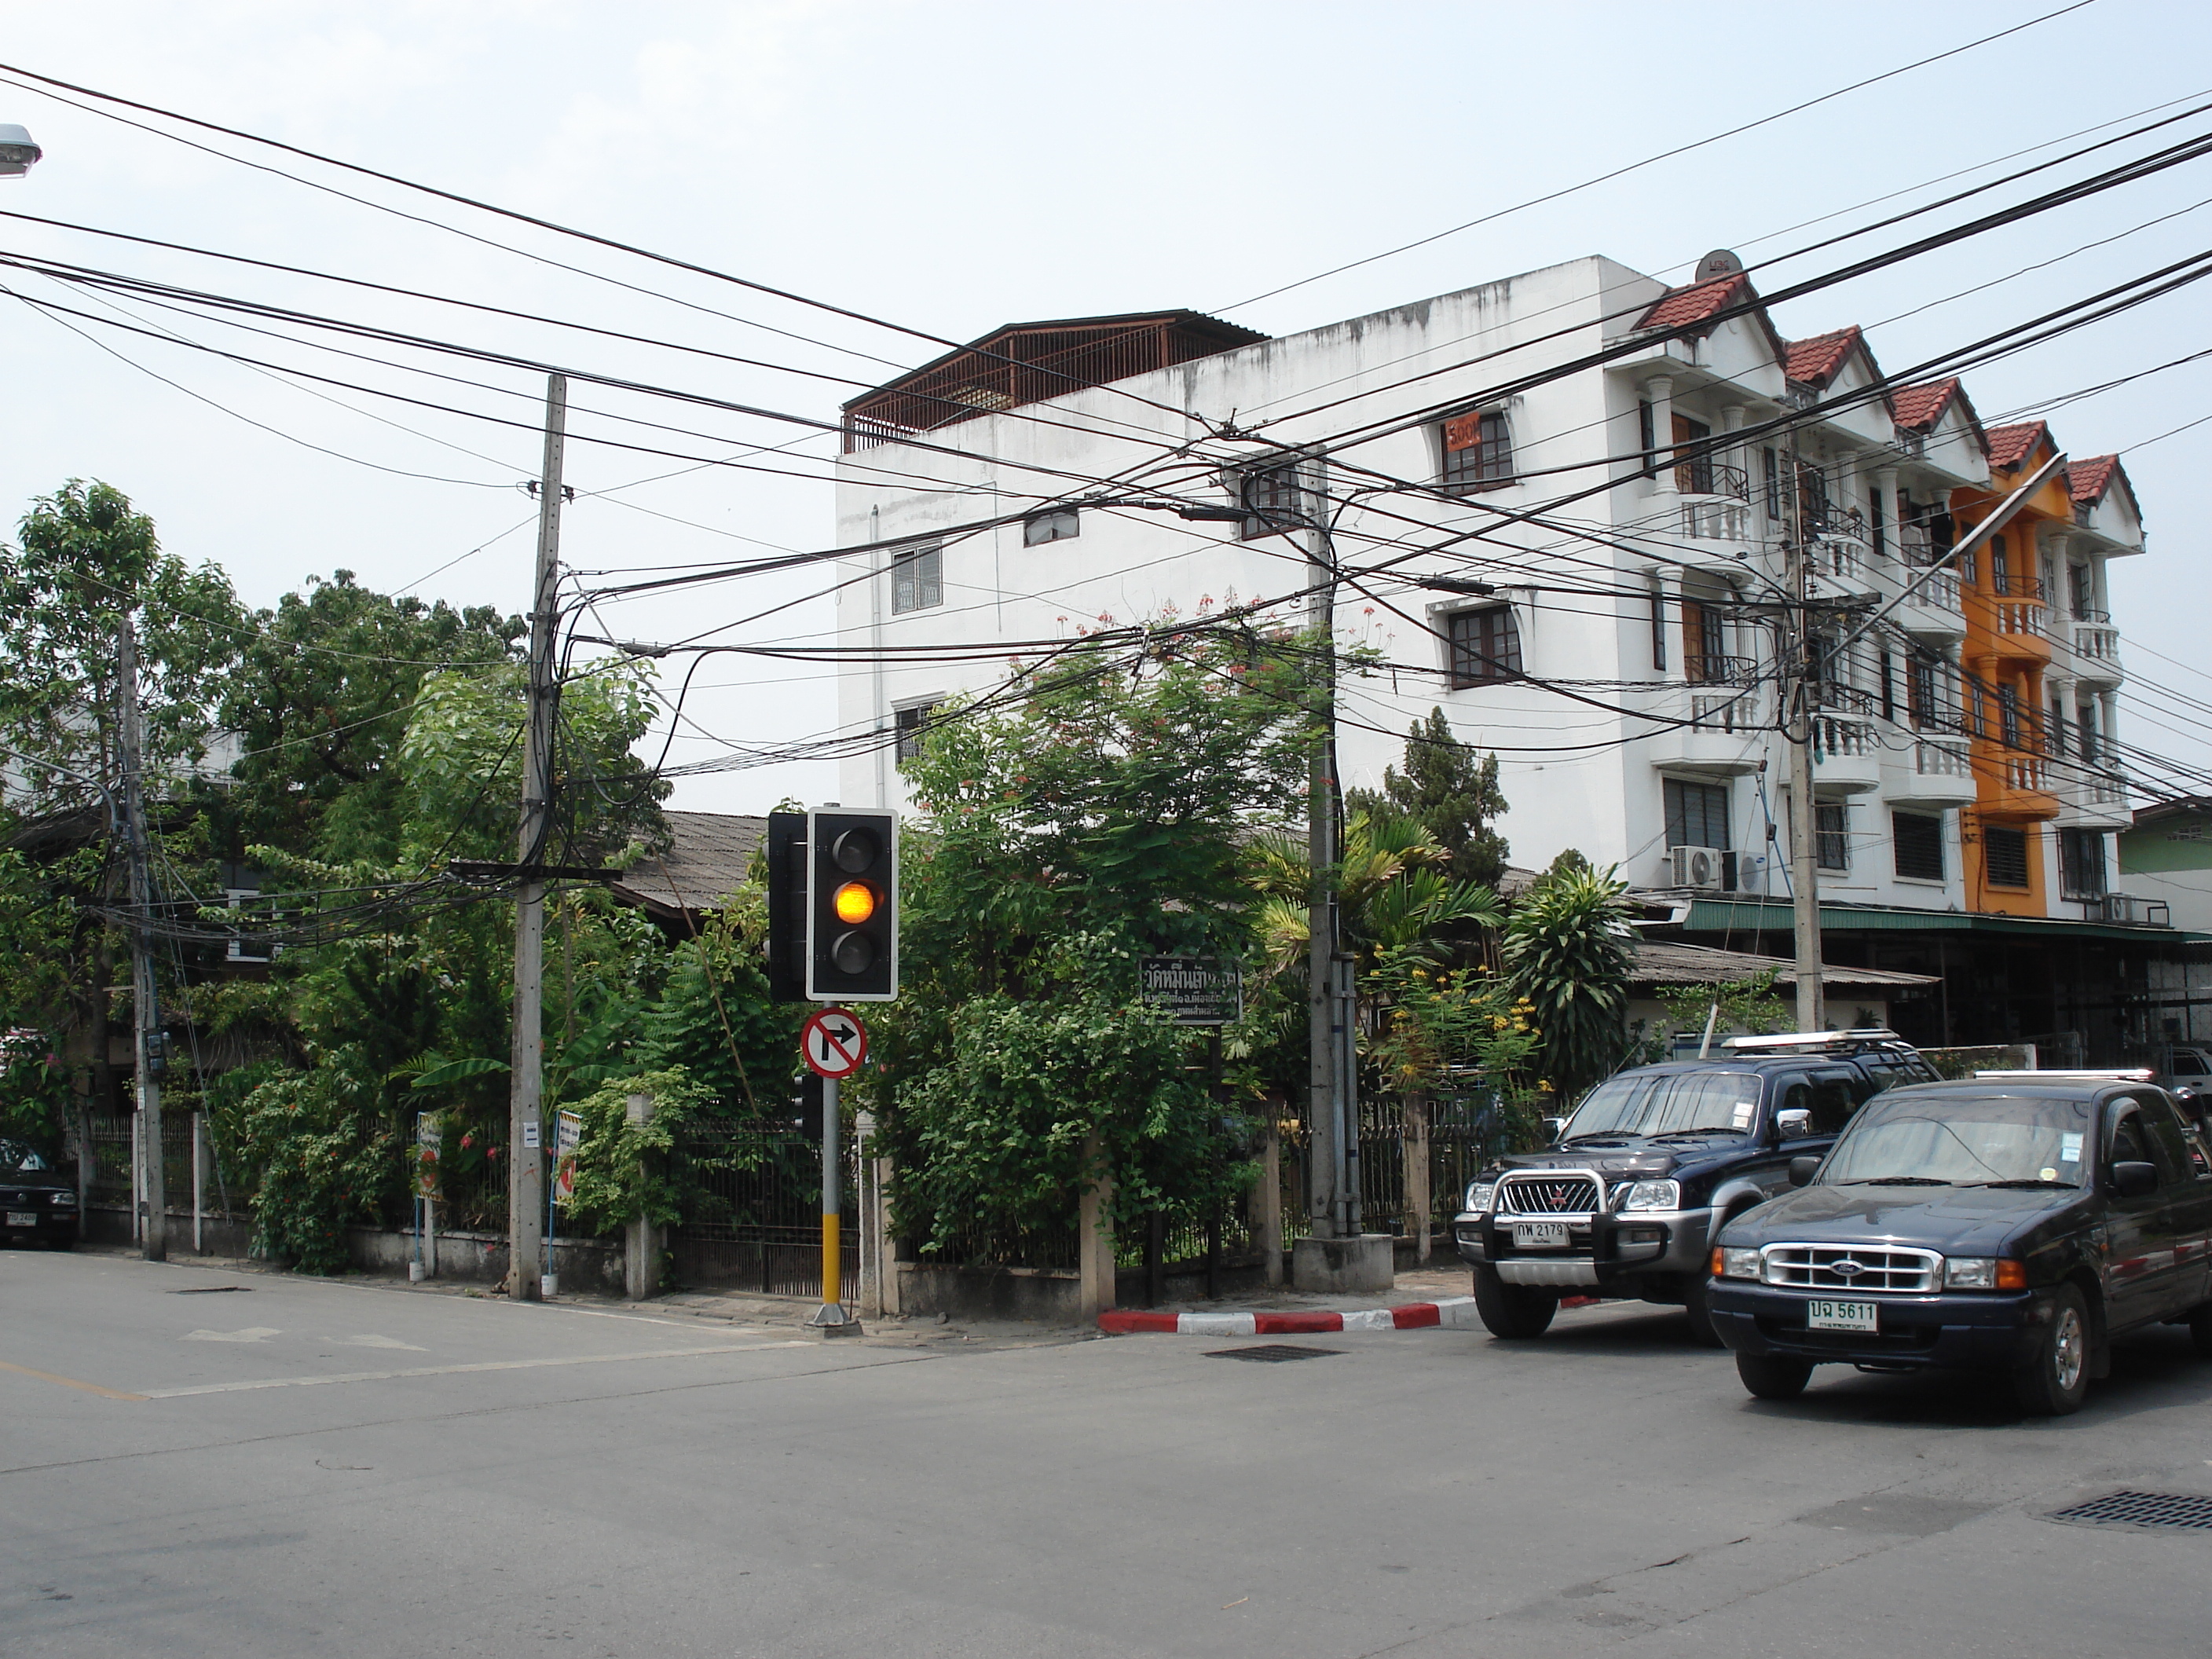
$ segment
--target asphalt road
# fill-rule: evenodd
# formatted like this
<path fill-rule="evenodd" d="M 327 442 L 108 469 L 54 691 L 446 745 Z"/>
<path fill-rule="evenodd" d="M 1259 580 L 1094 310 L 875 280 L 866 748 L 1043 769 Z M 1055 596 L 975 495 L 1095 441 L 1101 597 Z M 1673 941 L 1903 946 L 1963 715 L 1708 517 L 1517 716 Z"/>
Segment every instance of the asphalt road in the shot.
<path fill-rule="evenodd" d="M 2131 1340 L 2076 1418 L 2023 1421 L 1969 1382 L 1821 1371 L 1806 1398 L 1783 1407 L 1750 1401 L 1725 1358 L 1688 1347 L 1679 1314 L 1620 1306 L 1567 1315 L 1543 1342 L 1510 1347 L 1458 1330 L 1295 1339 L 1328 1357 L 1269 1364 L 1212 1357 L 1252 1343 L 1182 1337 L 964 1341 L 955 1330 L 825 1345 L 778 1329 L 142 1263 L 121 1257 L 0 1252 L 0 1652 L 13 1659 L 283 1656 L 2182 1656 L 2212 1647 L 2212 1534 L 2123 1532 L 2053 1524 L 2046 1511 L 2118 1487 L 2212 1494 L 2212 1371 L 2174 1332 Z"/>

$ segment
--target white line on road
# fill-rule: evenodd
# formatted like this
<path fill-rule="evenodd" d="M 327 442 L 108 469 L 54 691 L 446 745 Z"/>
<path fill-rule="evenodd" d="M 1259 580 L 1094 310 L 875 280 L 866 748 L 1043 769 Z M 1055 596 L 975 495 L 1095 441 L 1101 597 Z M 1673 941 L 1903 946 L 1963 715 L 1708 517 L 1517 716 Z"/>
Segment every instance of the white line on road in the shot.
<path fill-rule="evenodd" d="M 146 1399 L 167 1399 L 228 1392 L 370 1382 L 452 1375 L 595 1364 L 643 1361 L 738 1353 L 816 1346 L 803 1338 L 771 1342 L 611 1354 L 484 1362 L 370 1371 L 223 1382 L 145 1391 Z"/>

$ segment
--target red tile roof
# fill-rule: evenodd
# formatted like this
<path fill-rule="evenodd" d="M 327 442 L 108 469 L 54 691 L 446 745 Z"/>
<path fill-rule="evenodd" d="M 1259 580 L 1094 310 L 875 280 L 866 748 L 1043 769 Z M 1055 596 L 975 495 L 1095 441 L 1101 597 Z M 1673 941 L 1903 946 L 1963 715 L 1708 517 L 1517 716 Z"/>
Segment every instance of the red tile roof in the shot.
<path fill-rule="evenodd" d="M 1684 328 L 1705 322 L 1728 307 L 1749 296 L 1749 276 L 1737 272 L 1717 280 L 1672 290 L 1657 301 L 1636 324 L 1637 329 Z"/>
<path fill-rule="evenodd" d="M 2077 461 L 2069 461 L 2067 471 L 2070 498 L 2079 503 L 2094 503 L 2102 496 L 2114 475 L 2120 469 L 2118 454 L 2108 454 Z"/>
<path fill-rule="evenodd" d="M 1990 463 L 1993 469 L 2011 470 L 2019 467 L 2047 435 L 2047 423 L 2039 421 L 1990 428 L 1987 434 Z"/>
<path fill-rule="evenodd" d="M 1954 378 L 1935 383 L 1896 388 L 1892 398 L 1896 426 L 1905 431 L 1918 431 L 1931 428 L 1960 390 L 1960 380 Z"/>
<path fill-rule="evenodd" d="M 1860 343 L 1861 330 L 1856 325 L 1789 344 L 1785 362 L 1786 378 L 1792 383 L 1823 386 L 1841 368 L 1853 348 Z"/>

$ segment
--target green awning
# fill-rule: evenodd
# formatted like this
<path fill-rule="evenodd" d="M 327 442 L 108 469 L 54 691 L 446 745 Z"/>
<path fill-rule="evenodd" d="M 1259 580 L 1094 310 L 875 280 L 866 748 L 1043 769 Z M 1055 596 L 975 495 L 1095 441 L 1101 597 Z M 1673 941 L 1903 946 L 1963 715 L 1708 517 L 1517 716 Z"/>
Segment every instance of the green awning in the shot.
<path fill-rule="evenodd" d="M 1819 921 L 1824 933 L 1966 932 L 2122 940 L 2155 945 L 2183 945 L 2212 943 L 2212 934 L 2176 929 L 1989 914 L 1821 904 Z M 1759 898 L 1720 900 L 1694 899 L 1682 927 L 1690 933 L 1789 932 L 1794 926 L 1794 912 L 1790 903 Z"/>

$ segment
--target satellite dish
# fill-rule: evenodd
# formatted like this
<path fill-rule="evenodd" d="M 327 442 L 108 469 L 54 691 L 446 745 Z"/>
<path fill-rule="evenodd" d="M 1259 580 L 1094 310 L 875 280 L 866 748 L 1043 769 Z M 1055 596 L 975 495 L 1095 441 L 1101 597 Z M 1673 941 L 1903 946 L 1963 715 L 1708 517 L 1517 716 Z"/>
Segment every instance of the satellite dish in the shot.
<path fill-rule="evenodd" d="M 1696 271 L 1696 280 L 1701 283 L 1741 273 L 1744 268 L 1739 257 L 1729 250 L 1717 250 L 1708 253 L 1699 261 Z"/>

